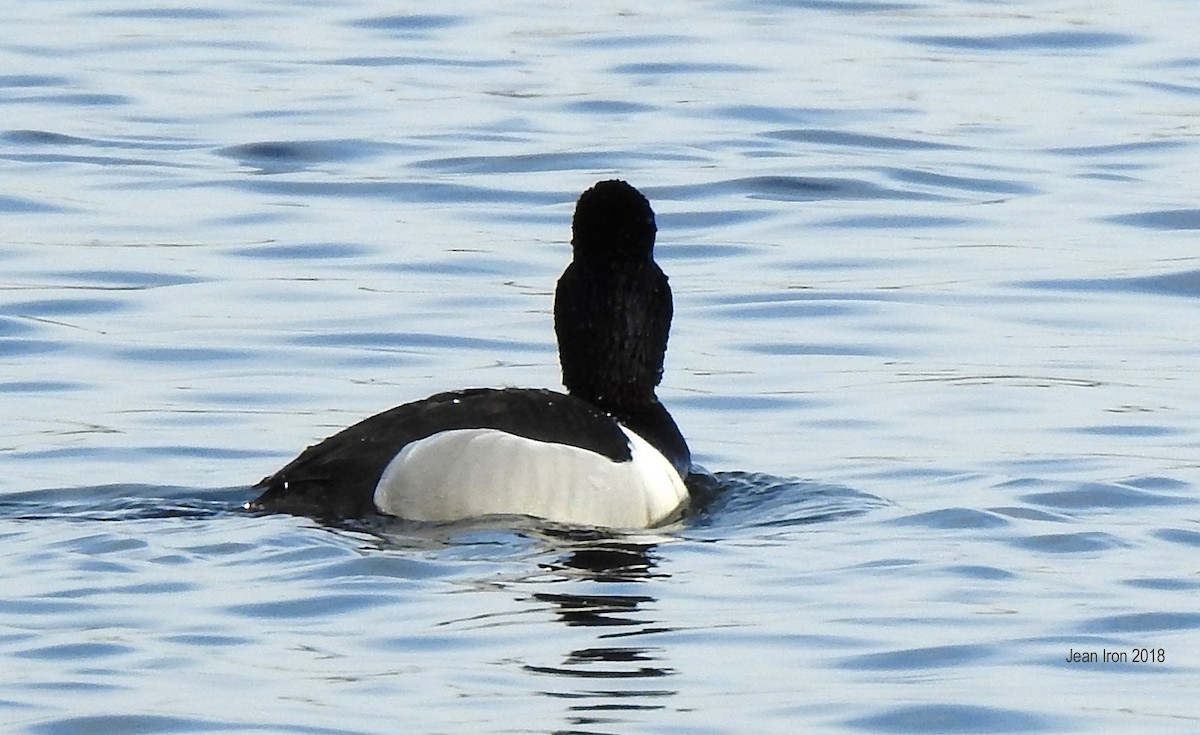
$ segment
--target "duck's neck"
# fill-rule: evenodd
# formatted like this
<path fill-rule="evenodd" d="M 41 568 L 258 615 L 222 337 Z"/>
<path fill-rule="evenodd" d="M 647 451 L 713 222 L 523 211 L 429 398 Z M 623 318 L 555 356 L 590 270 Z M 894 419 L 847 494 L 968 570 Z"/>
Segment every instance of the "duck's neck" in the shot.
<path fill-rule="evenodd" d="M 655 389 L 661 380 L 673 308 L 671 293 L 666 277 L 652 259 L 594 263 L 577 258 L 568 267 L 558 282 L 555 301 L 555 325 L 564 384 L 571 394 L 588 401 L 620 419 L 637 413 L 656 403 Z"/>
<path fill-rule="evenodd" d="M 673 308 L 671 292 L 666 277 L 652 259 L 594 264 L 577 257 L 559 279 L 555 301 L 555 325 L 564 384 L 570 393 L 608 413 L 656 447 L 670 461 L 682 477 L 687 478 L 691 468 L 690 449 L 667 409 L 659 402 L 654 390 L 661 380 Z"/>

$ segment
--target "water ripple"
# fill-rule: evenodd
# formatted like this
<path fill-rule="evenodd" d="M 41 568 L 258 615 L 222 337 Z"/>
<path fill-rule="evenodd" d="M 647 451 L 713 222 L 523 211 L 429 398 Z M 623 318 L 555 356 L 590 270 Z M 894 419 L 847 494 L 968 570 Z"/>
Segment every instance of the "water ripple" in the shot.
<path fill-rule="evenodd" d="M 982 529 L 998 528 L 1008 526 L 1010 522 L 994 513 L 967 508 L 946 508 L 904 516 L 894 519 L 890 522 L 899 525 L 909 525 L 925 527 L 937 530 Z"/>
<path fill-rule="evenodd" d="M 84 390 L 89 387 L 87 383 L 68 381 L 46 380 L 27 380 L 25 381 L 0 381 L 0 393 L 54 393 Z M 0 353 L 4 352 L 4 348 L 0 346 Z"/>
<path fill-rule="evenodd" d="M 203 146 L 193 142 L 170 137 L 156 136 L 117 138 L 94 138 L 71 135 L 36 129 L 18 129 L 0 133 L 0 140 L 24 146 L 48 146 L 102 148 L 109 148 L 127 150 L 164 151 L 182 151 L 198 149 Z"/>
<path fill-rule="evenodd" d="M 582 169 L 601 169 L 611 166 L 633 167 L 640 163 L 655 160 L 696 161 L 701 160 L 698 156 L 659 154 L 651 156 L 630 151 L 609 150 L 601 152 L 539 153 L 500 156 L 473 156 L 418 160 L 409 165 L 414 168 L 449 173 L 482 173 L 486 174 L 567 171 Z"/>
<path fill-rule="evenodd" d="M 239 257 L 275 261 L 319 261 L 355 258 L 370 253 L 370 249 L 360 244 L 343 242 L 315 242 L 309 243 L 258 245 L 230 250 L 232 254 Z"/>
<path fill-rule="evenodd" d="M 859 730 L 883 733 L 939 734 L 944 733 L 1007 733 L 1040 732 L 1050 730 L 1049 723 L 1041 716 L 1026 711 L 971 705 L 947 704 L 913 705 L 888 709 L 876 714 L 846 721 L 844 725 Z M 1062 720 L 1057 718 L 1056 725 L 1063 726 Z"/>
<path fill-rule="evenodd" d="M 759 66 L 722 62 L 677 62 L 637 62 L 615 65 L 610 70 L 615 73 L 657 77 L 672 74 L 747 73 L 761 70 Z"/>
<path fill-rule="evenodd" d="M 270 141 L 241 144 L 218 149 L 215 153 L 236 160 L 242 165 L 258 169 L 262 173 L 278 174 L 288 172 L 304 171 L 316 165 L 333 162 L 343 163 L 372 156 L 382 151 L 386 147 L 372 141 L 342 139 L 338 140 Z"/>
<path fill-rule="evenodd" d="M 25 73 L 27 74 L 0 74 L 0 89 L 11 88 L 50 87 L 59 87 L 67 85 L 71 80 L 67 77 L 44 74 Z"/>
<path fill-rule="evenodd" d="M 375 607 L 395 604 L 396 600 L 381 595 L 377 592 L 357 594 L 337 593 L 327 593 L 314 594 L 309 592 L 293 599 L 231 605 L 225 608 L 227 612 L 233 615 L 272 621 L 291 619 L 310 619 L 316 617 L 345 615 Z"/>
<path fill-rule="evenodd" d="M 1103 532 L 1085 532 L 1046 534 L 1011 539 L 1010 543 L 1015 546 L 1042 553 L 1057 554 L 1086 554 L 1120 548 L 1125 548 L 1129 545 L 1116 536 Z"/>
<path fill-rule="evenodd" d="M 1092 482 L 1083 483 L 1065 490 L 1032 493 L 1021 496 L 1022 501 L 1063 511 L 1128 509 L 1164 505 L 1195 504 L 1194 498 L 1163 494 L 1116 484 Z"/>
<path fill-rule="evenodd" d="M 1187 145 L 1184 141 L 1163 139 L 1161 140 L 1144 140 L 1111 144 L 1057 147 L 1047 148 L 1046 152 L 1059 155 L 1092 159 L 1103 157 L 1116 156 L 1135 158 L 1143 154 L 1174 150 Z"/>
<path fill-rule="evenodd" d="M 3 337 L 0 341 L 0 356 L 22 356 L 26 357 L 64 351 L 65 347 L 62 343 L 56 340 L 34 339 Z M 3 330 L 3 322 L 0 322 L 0 334 Z"/>
<path fill-rule="evenodd" d="M 952 667 L 983 661 L 996 656 L 999 651 L 996 647 L 978 644 L 963 644 L 915 648 L 862 655 L 849 658 L 841 663 L 838 667 L 854 670 L 889 670 L 906 671 Z"/>
<path fill-rule="evenodd" d="M 348 22 L 348 26 L 392 32 L 401 35 L 417 35 L 461 25 L 466 21 L 461 16 L 437 14 L 424 14 L 414 13 L 379 16 L 353 20 Z"/>
<path fill-rule="evenodd" d="M 658 109 L 652 105 L 623 100 L 609 99 L 588 99 L 568 102 L 564 105 L 564 109 L 570 112 L 591 115 L 630 115 L 640 113 L 646 113 Z"/>
<path fill-rule="evenodd" d="M 57 488 L 0 493 L 0 519 L 51 520 L 64 522 L 123 521 L 172 518 L 209 518 L 234 511 L 250 498 L 251 491 L 244 487 L 209 490 L 190 488 L 121 484 L 86 487 Z M 90 545 L 88 553 L 99 553 L 99 548 Z"/>
<path fill-rule="evenodd" d="M 1200 548 L 1200 531 L 1196 530 L 1171 528 L 1172 529 L 1160 529 L 1153 532 L 1156 537 L 1166 541 L 1192 547 Z"/>
<path fill-rule="evenodd" d="M 1185 271 L 1146 276 L 1098 278 L 1033 280 L 1020 282 L 1013 285 L 1028 288 L 1088 292 L 1135 292 L 1174 296 L 1200 297 L 1200 270 Z"/>
<path fill-rule="evenodd" d="M 242 733 L 255 735 L 362 735 L 362 730 L 320 726 L 295 722 L 256 722 L 249 724 L 241 722 L 216 720 L 209 717 L 184 717 L 155 714 L 116 714 L 112 715 L 68 716 L 28 726 L 28 732 L 38 735 L 102 735 L 118 733 L 125 735 L 166 735 L 209 732 Z"/>
<path fill-rule="evenodd" d="M 79 643 L 43 646 L 21 650 L 11 654 L 20 658 L 44 659 L 76 662 L 91 661 L 95 659 L 102 659 L 130 654 L 135 651 L 133 647 L 121 644 L 92 642 L 94 643 Z"/>
<path fill-rule="evenodd" d="M 694 530 L 740 527 L 773 528 L 809 525 L 857 516 L 888 505 L 885 500 L 847 487 L 757 473 L 735 472 L 717 472 L 707 479 L 689 478 L 689 485 L 697 496 L 698 513 L 689 520 L 689 526 Z"/>
<path fill-rule="evenodd" d="M 536 205 L 540 206 L 562 204 L 568 197 L 555 193 L 523 192 L 477 185 L 422 181 L 375 181 L 365 180 L 343 181 L 307 181 L 289 180 L 267 177 L 259 177 L 252 179 L 232 179 L 223 184 L 231 188 L 267 194 L 311 197 L 319 199 L 324 197 L 385 200 L 391 207 L 402 202 L 432 204 L 464 204 L 485 202 Z"/>
<path fill-rule="evenodd" d="M 184 7 L 180 8 L 168 7 L 154 7 L 152 8 L 127 8 L 97 11 L 95 14 L 100 17 L 140 19 L 169 20 L 221 20 L 237 18 L 246 14 L 234 8 L 204 8 Z"/>
<path fill-rule="evenodd" d="M 435 333 L 399 332 L 343 332 L 332 334 L 299 335 L 289 340 L 292 344 L 398 350 L 457 349 L 479 350 L 495 354 L 504 354 L 516 352 L 541 352 L 546 348 L 543 342 L 525 342 L 517 340 L 468 337 Z"/>
<path fill-rule="evenodd" d="M 977 220 L 959 217 L 929 216 L 902 214 L 892 215 L 857 215 L 838 217 L 822 220 L 819 225 L 835 227 L 891 230 L 902 229 L 943 228 L 961 227 Z"/>
<path fill-rule="evenodd" d="M 1200 630 L 1200 613 L 1192 612 L 1144 612 L 1106 616 L 1095 618 L 1081 626 L 1081 630 L 1092 633 L 1142 633 L 1185 630 L 1190 631 Z"/>
<path fill-rule="evenodd" d="M 380 55 L 378 56 L 352 56 L 334 58 L 321 62 L 327 65 L 337 65 L 372 68 L 401 67 L 462 68 L 469 69 L 493 69 L 518 66 L 520 62 L 510 59 L 501 58 L 489 59 L 475 59 L 452 57 L 397 55 Z"/>
<path fill-rule="evenodd" d="M 1115 223 L 1155 230 L 1169 231 L 1174 230 L 1200 230 L 1200 209 L 1180 209 L 1178 210 L 1165 210 L 1149 211 L 1108 217 L 1107 220 Z"/>
<path fill-rule="evenodd" d="M 0 213 L 19 214 L 52 213 L 64 213 L 72 210 L 71 208 L 56 204 L 52 204 L 26 198 L 7 195 L 0 195 Z"/>
<path fill-rule="evenodd" d="M 14 302 L 5 306 L 6 311 L 24 318 L 40 318 L 112 313 L 129 308 L 126 301 L 110 298 L 89 297 L 87 298 L 49 298 Z"/>
<path fill-rule="evenodd" d="M 939 188 L 945 188 L 971 192 L 1020 195 L 1029 195 L 1039 193 L 1040 189 L 1024 182 L 991 178 L 965 177 L 914 169 L 892 168 L 879 169 L 893 179 L 901 182 L 919 184 Z"/>
<path fill-rule="evenodd" d="M 124 290 L 143 290 L 200 283 L 203 279 L 174 272 L 140 270 L 108 269 L 92 269 L 87 268 L 78 270 L 62 270 L 46 272 L 45 276 L 77 282 L 85 282 L 90 286 L 101 289 Z"/>
<path fill-rule="evenodd" d="M 221 362 L 247 361 L 251 356 L 251 351 L 219 347 L 170 347 L 157 346 L 153 347 L 144 347 L 122 348 L 114 352 L 123 360 L 150 365 L 160 365 L 165 363 L 194 364 Z"/>
<path fill-rule="evenodd" d="M 809 143 L 825 146 L 845 146 L 860 149 L 896 150 L 905 151 L 940 150 L 963 150 L 963 146 L 938 142 L 851 132 L 835 129 L 808 128 L 778 130 L 764 133 L 763 138 Z"/>
<path fill-rule="evenodd" d="M 1046 51 L 1069 50 L 1100 50 L 1133 44 L 1140 40 L 1137 36 L 1121 33 L 1097 31 L 1045 31 L 1030 33 L 987 35 L 921 35 L 904 37 L 903 40 L 929 47 L 981 51 Z"/>
<path fill-rule="evenodd" d="M 783 202 L 798 202 L 845 199 L 854 200 L 905 200 L 928 201 L 942 200 L 946 197 L 929 193 L 892 189 L 863 180 L 827 177 L 773 176 L 760 176 L 725 180 L 693 185 L 658 187 L 650 190 L 652 194 L 663 198 L 692 200 L 724 194 L 740 194 L 752 199 Z"/>
<path fill-rule="evenodd" d="M 205 719 L 145 714 L 122 714 L 67 717 L 34 725 L 28 731 L 40 735 L 98 735 L 102 733 L 123 733 L 129 735 L 141 735 L 224 731 L 228 724 Z"/>

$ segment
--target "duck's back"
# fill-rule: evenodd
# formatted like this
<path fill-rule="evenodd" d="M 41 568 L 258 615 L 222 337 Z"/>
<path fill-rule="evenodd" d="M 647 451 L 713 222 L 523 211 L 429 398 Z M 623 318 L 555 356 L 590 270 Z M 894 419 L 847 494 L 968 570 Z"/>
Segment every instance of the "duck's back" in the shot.
<path fill-rule="evenodd" d="M 499 513 L 525 513 L 571 523 L 620 526 L 651 525 L 678 511 L 687 496 L 670 465 L 640 437 L 622 428 L 611 417 L 585 401 L 546 389 L 469 389 L 439 394 L 374 415 L 305 450 L 296 459 L 255 486 L 264 490 L 251 508 L 329 518 L 361 517 L 380 511 L 415 520 L 448 520 Z"/>

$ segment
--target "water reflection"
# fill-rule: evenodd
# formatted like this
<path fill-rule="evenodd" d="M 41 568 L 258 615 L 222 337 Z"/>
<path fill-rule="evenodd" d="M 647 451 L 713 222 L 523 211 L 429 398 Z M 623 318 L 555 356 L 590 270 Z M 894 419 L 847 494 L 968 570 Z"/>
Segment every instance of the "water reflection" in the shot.
<path fill-rule="evenodd" d="M 551 571 L 581 573 L 587 578 L 603 582 L 628 581 L 632 579 L 644 579 L 655 575 L 656 565 L 651 553 L 656 543 L 651 541 L 640 542 L 605 539 L 601 534 L 589 532 L 590 540 L 586 540 L 583 547 L 574 549 L 561 559 L 541 564 L 541 568 Z M 570 536 L 580 539 L 579 532 L 571 532 Z"/>
<path fill-rule="evenodd" d="M 621 713 L 667 709 L 666 699 L 679 693 L 677 689 L 665 685 L 677 672 L 667 663 L 663 647 L 647 645 L 644 636 L 672 629 L 656 618 L 656 601 L 647 582 L 668 576 L 658 568 L 654 550 L 657 544 L 597 539 L 571 550 L 555 560 L 541 564 L 542 569 L 558 574 L 555 591 L 535 591 L 528 599 L 539 604 L 549 604 L 558 621 L 570 628 L 598 628 L 592 645 L 567 649 L 556 663 L 523 665 L 524 671 L 552 678 L 548 687 L 537 689 L 542 695 L 566 702 L 567 733 L 601 733 L 592 727 L 622 723 Z M 578 593 L 562 592 L 556 587 L 564 582 L 587 585 L 588 591 Z"/>

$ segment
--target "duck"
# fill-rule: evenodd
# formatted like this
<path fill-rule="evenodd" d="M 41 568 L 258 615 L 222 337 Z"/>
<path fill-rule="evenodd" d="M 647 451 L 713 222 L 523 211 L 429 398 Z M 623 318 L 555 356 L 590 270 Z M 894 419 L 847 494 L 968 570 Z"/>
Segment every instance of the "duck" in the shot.
<path fill-rule="evenodd" d="M 564 392 L 541 388 L 470 388 L 445 392 L 404 404 L 365 419 L 305 449 L 298 457 L 253 486 L 262 493 L 245 505 L 250 510 L 336 520 L 385 515 L 418 522 L 455 522 L 494 516 L 523 516 L 572 527 L 653 528 L 681 519 L 689 504 L 688 478 L 693 468 L 690 449 L 675 421 L 655 392 L 662 379 L 674 303 L 668 279 L 653 257 L 657 224 L 649 200 L 631 184 L 616 179 L 597 182 L 578 197 L 571 225 L 571 259 L 555 286 L 553 318 Z"/>

